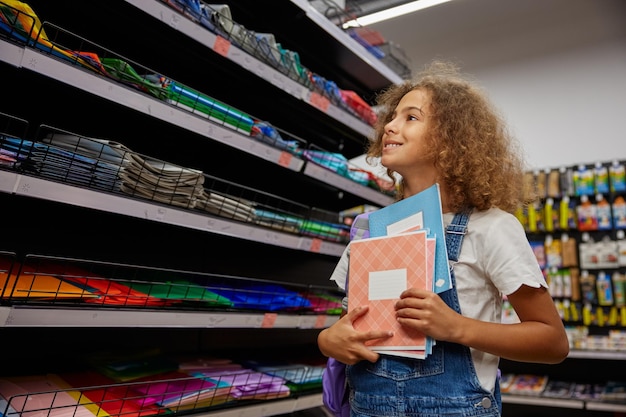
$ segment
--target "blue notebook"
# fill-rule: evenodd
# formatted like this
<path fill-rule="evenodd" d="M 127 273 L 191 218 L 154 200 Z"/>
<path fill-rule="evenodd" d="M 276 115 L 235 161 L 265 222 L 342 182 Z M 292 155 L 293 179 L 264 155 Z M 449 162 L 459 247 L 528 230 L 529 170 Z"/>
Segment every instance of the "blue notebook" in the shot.
<path fill-rule="evenodd" d="M 452 288 L 450 272 L 448 261 L 443 222 L 440 192 L 438 183 L 415 195 L 399 201 L 369 214 L 369 227 L 371 237 L 384 236 L 417 229 L 426 229 L 429 237 L 436 239 L 435 252 L 434 292 L 439 293 Z"/>

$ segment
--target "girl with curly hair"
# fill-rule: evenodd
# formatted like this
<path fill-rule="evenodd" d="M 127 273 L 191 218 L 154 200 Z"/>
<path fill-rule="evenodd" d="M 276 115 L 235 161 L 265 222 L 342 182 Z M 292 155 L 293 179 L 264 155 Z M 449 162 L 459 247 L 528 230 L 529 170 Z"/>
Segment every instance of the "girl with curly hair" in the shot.
<path fill-rule="evenodd" d="M 463 235 L 459 248 L 448 246 L 453 288 L 439 294 L 418 288 L 408 288 L 400 296 L 392 313 L 401 326 L 418 330 L 435 340 L 433 351 L 424 360 L 377 353 L 369 349 L 365 342 L 390 337 L 389 329 L 364 332 L 356 331 L 352 323 L 368 312 L 368 306 L 358 306 L 318 335 L 318 346 L 323 354 L 346 364 L 351 417 L 375 416 L 379 417 L 487 416 L 501 416 L 502 408 L 499 388 L 498 367 L 500 358 L 523 362 L 554 364 L 563 361 L 569 353 L 569 344 L 562 321 L 556 309 L 544 277 L 520 223 L 513 213 L 523 202 L 523 158 L 504 122 L 481 89 L 462 75 L 455 64 L 433 61 L 415 80 L 392 86 L 378 96 L 379 118 L 367 152 L 367 158 L 378 158 L 398 187 L 399 199 L 410 197 L 437 183 L 440 189 L 444 226 L 454 225 Z M 349 245 L 330 278 L 345 290 L 349 261 Z M 501 323 L 503 296 L 508 299 L 520 321 L 515 323 Z"/>

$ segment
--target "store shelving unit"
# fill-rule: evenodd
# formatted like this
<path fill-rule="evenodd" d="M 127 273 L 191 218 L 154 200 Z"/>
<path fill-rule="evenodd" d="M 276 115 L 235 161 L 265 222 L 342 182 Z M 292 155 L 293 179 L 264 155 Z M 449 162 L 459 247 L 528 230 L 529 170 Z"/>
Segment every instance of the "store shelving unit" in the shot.
<path fill-rule="evenodd" d="M 536 375 L 547 375 L 551 378 L 557 380 L 586 382 L 587 381 L 600 381 L 611 375 L 617 379 L 624 375 L 626 354 L 622 352 L 587 350 L 573 350 L 563 363 L 556 365 L 544 365 L 516 363 L 504 360 L 500 369 L 517 373 L 530 373 Z M 596 400 L 587 400 L 571 398 L 555 398 L 538 395 L 503 395 L 504 416 L 520 416 L 532 413 L 540 413 L 547 416 L 556 416 L 565 414 L 575 416 L 595 416 L 620 415 L 626 411 L 626 405 L 622 403 Z"/>
<path fill-rule="evenodd" d="M 303 286 L 332 288 L 327 280 L 346 243 L 292 233 L 129 196 L 99 191 L 10 169 L 0 171 L 0 201 L 7 220 L 2 250 L 15 252 L 20 259 L 29 253 L 177 271 L 217 274 Z M 235 184 L 332 214 L 359 204 L 387 205 L 394 200 L 387 194 L 359 184 L 282 149 L 277 148 L 77 66 L 35 48 L 0 37 L 0 67 L 4 76 L 21 89 L 11 100 L 3 100 L 0 112 L 27 121 L 26 139 L 38 140 L 44 124 L 90 137 L 117 141 L 144 155 L 197 170 Z M 81 41 L 78 50 L 111 53 L 195 88 L 309 143 L 350 158 L 361 154 L 372 127 L 210 31 L 159 0 L 115 0 L 84 3 L 29 1 L 50 35 L 57 32 Z M 158 346 L 165 351 L 209 352 L 226 350 L 292 348 L 315 351 L 315 338 L 320 329 L 332 324 L 338 316 L 292 312 L 108 308 L 27 303 L 1 303 L 0 308 L 0 334 L 5 343 L 0 377 L 31 372 L 56 372 L 82 353 L 105 347 L 119 350 Z M 304 1 L 289 1 L 259 11 L 257 3 L 232 1 L 233 18 L 252 30 L 273 32 L 280 41 L 300 53 L 302 62 L 318 73 L 369 99 L 379 90 L 401 79 L 350 38 L 332 25 Z M 271 416 L 321 406 L 321 392 L 312 392 L 257 404 L 206 411 L 201 414 L 224 416 Z M 255 27 L 255 21 L 245 21 L 253 14 L 267 27 Z"/>
<path fill-rule="evenodd" d="M 606 250 L 592 253 L 597 257 L 597 265 L 590 261 L 592 255 L 583 253 L 581 244 L 585 242 L 584 235 L 590 235 L 595 242 L 607 241 L 617 244 L 623 226 L 616 224 L 612 208 L 610 226 L 594 228 L 583 222 L 577 207 L 582 204 L 583 196 L 594 201 L 599 194 L 603 200 L 612 204 L 625 195 L 621 186 L 610 187 L 608 172 L 614 161 L 606 161 L 555 168 L 541 172 L 531 172 L 538 198 L 529 210 L 536 209 L 535 221 L 523 221 L 529 240 L 544 250 L 538 252 L 538 259 L 544 268 L 556 304 L 563 317 L 565 325 L 574 329 L 585 329 L 586 333 L 572 331 L 570 343 L 572 349 L 567 359 L 559 365 L 546 365 L 502 361 L 502 373 L 525 374 L 547 376 L 549 380 L 569 382 L 596 387 L 592 399 L 590 392 L 580 398 L 553 398 L 540 393 L 536 395 L 504 395 L 504 403 L 509 405 L 507 415 L 514 416 L 537 412 L 547 416 L 555 415 L 592 416 L 623 415 L 626 411 L 626 405 L 618 392 L 613 398 L 609 396 L 603 397 L 602 392 L 607 383 L 622 383 L 626 374 L 626 353 L 619 346 L 618 342 L 612 343 L 609 337 L 612 332 L 623 332 L 624 322 L 619 318 L 612 322 L 598 318 L 608 316 L 611 310 L 618 311 L 622 308 L 618 300 L 618 283 L 610 281 L 608 291 L 614 298 L 609 297 L 609 302 L 602 302 L 601 287 L 594 282 L 585 284 L 582 279 L 583 272 L 596 276 L 603 271 L 609 276 L 616 272 L 624 274 L 624 266 L 617 251 Z M 567 236 L 567 241 L 574 244 L 574 256 L 565 256 L 566 248 L 557 251 L 546 242 L 555 241 L 564 245 L 562 236 Z M 562 202 L 569 203 L 570 210 L 561 210 L 559 216 L 549 215 L 552 202 L 557 211 Z M 558 272 L 564 270 L 563 279 L 572 278 L 559 291 Z M 593 168 L 606 167 L 606 176 L 597 177 Z M 602 257 L 613 257 L 614 263 L 607 263 Z M 583 308 L 588 308 L 589 315 L 583 313 Z M 569 213 L 566 222 L 563 213 Z M 620 340 L 617 334 L 612 340 Z M 572 311 L 581 311 L 579 316 Z"/>

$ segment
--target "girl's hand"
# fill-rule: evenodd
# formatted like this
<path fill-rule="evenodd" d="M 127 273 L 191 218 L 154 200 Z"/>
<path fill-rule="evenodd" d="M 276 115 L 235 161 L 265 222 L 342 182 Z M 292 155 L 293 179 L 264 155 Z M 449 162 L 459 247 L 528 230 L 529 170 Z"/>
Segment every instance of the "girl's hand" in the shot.
<path fill-rule="evenodd" d="M 415 288 L 411 288 L 402 293 L 399 301 L 395 303 L 397 321 L 403 326 L 418 330 L 434 339 L 444 341 L 456 341 L 459 335 L 458 330 L 463 317 L 452 309 L 435 292 Z"/>
<path fill-rule="evenodd" d="M 367 341 L 387 338 L 393 336 L 393 332 L 384 330 L 376 331 L 360 332 L 354 329 L 353 322 L 368 312 L 368 307 L 364 306 L 355 309 L 345 315 L 338 321 L 328 328 L 323 330 L 318 336 L 318 345 L 322 353 L 326 356 L 332 357 L 343 363 L 352 365 L 362 360 L 367 360 L 371 362 L 378 360 L 379 355 L 368 348 L 365 344 Z"/>

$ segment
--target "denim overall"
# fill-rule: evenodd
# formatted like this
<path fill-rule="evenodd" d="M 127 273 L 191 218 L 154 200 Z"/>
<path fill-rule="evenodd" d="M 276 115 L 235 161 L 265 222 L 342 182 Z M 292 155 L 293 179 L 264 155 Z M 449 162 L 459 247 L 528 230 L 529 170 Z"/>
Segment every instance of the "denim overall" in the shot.
<path fill-rule="evenodd" d="M 500 416 L 501 402 L 498 379 L 495 386 L 495 393 L 488 392 L 480 385 L 468 347 L 454 343 L 437 341 L 434 345 L 432 353 L 425 359 L 413 359 L 382 355 L 376 363 L 365 361 L 346 367 L 350 389 L 351 417 L 428 417 L 451 416 Z M 469 217 L 470 211 L 456 214 L 452 222 L 446 229 L 446 241 L 448 257 L 452 262 L 457 261 Z M 447 305 L 460 313 L 460 309 L 453 270 L 451 272 L 453 288 L 440 294 Z"/>

